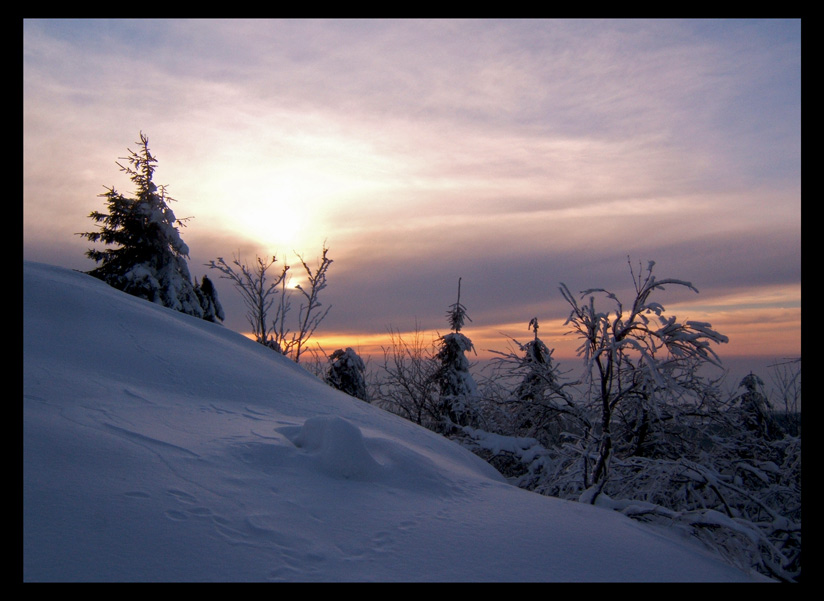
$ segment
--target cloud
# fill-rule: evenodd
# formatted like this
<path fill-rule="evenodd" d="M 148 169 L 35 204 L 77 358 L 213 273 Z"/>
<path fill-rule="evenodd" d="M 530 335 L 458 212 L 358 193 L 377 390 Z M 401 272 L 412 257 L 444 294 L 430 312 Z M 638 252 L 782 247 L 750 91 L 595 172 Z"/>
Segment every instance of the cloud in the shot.
<path fill-rule="evenodd" d="M 371 334 L 420 321 L 438 329 L 461 276 L 466 302 L 477 328 L 564 317 L 558 282 L 579 290 L 596 285 L 625 290 L 630 283 L 625 259 L 657 261 L 662 275 L 693 280 L 707 301 L 735 292 L 756 297 L 763 288 L 800 281 L 800 28 L 797 21 L 354 20 L 24 20 L 24 256 L 75 268 L 90 268 L 83 256 L 87 244 L 74 233 L 89 230 L 88 212 L 99 207 L 104 184 L 129 192 L 130 184 L 113 164 L 144 130 L 159 161 L 156 180 L 169 186 L 176 214 L 195 217 L 182 234 L 192 250 L 192 272 L 217 256 L 273 254 L 291 262 L 294 250 L 313 258 L 327 240 L 333 260 L 328 291 L 330 331 Z M 229 327 L 243 329 L 243 314 L 225 281 L 218 288 L 230 314 Z"/>

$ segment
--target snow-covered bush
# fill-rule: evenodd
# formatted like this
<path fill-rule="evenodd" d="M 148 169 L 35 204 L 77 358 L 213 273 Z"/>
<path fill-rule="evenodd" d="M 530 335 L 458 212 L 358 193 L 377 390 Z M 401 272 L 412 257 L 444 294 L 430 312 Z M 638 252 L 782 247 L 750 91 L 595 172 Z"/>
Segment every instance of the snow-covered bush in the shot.
<path fill-rule="evenodd" d="M 330 364 L 324 380 L 331 386 L 356 398 L 368 401 L 368 396 L 364 372 L 366 367 L 360 356 L 352 348 L 348 347 L 344 350 L 338 348 L 329 357 Z"/>
<path fill-rule="evenodd" d="M 216 289 L 210 279 L 204 274 L 200 284 L 195 284 L 195 291 L 198 297 L 204 312 L 203 318 L 211 322 L 223 321 L 226 317 L 222 306 L 218 298 Z"/>

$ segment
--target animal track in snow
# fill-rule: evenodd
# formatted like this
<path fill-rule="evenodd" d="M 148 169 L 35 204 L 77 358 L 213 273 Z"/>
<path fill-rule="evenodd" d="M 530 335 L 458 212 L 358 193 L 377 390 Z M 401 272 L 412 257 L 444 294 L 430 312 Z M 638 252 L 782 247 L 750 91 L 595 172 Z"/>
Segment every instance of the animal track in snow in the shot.
<path fill-rule="evenodd" d="M 190 494 L 180 490 L 175 489 L 171 489 L 166 492 L 172 496 L 182 503 L 193 504 L 196 502 L 196 498 Z"/>

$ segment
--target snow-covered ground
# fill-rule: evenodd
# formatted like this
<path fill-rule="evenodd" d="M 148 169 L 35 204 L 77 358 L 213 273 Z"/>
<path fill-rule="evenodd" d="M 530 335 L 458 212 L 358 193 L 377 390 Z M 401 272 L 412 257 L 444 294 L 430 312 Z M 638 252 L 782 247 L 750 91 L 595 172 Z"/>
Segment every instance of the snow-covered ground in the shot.
<path fill-rule="evenodd" d="M 510 486 L 487 464 L 458 445 L 402 419 L 329 388 L 294 363 L 228 329 L 126 295 L 89 276 L 61 268 L 24 262 L 24 550 L 23 581 L 756 581 L 762 578 L 731 568 L 692 542 L 647 527 L 607 509 L 541 496 Z"/>

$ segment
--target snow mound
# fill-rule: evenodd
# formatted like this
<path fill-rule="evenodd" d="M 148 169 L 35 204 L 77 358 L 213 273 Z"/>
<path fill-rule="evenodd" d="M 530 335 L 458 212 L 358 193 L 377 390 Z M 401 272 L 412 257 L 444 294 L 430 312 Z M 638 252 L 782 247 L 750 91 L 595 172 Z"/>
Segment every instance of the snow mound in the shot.
<path fill-rule="evenodd" d="M 374 478 L 382 468 L 366 448 L 361 430 L 349 421 L 337 416 L 317 416 L 306 420 L 300 432 L 293 441 L 295 445 L 316 456 L 322 471 L 331 476 L 364 480 Z"/>

